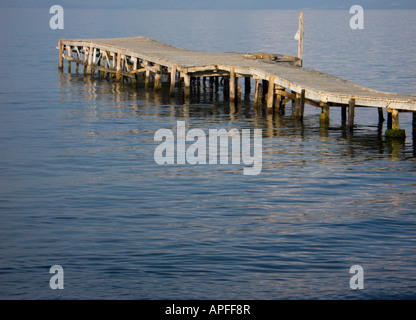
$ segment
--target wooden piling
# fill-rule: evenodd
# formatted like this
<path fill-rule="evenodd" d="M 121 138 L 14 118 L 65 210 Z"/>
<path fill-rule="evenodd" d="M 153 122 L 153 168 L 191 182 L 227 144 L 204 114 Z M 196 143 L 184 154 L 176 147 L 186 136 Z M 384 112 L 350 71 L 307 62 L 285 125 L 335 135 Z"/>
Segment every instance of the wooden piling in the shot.
<path fill-rule="evenodd" d="M 245 77 L 245 94 L 249 94 L 251 91 L 251 77 Z"/>
<path fill-rule="evenodd" d="M 210 77 L 209 80 L 209 89 L 210 93 L 213 93 L 214 91 L 214 85 L 215 81 L 214 77 Z"/>
<path fill-rule="evenodd" d="M 387 130 L 390 129 L 392 129 L 392 115 L 391 110 L 387 110 Z"/>
<path fill-rule="evenodd" d="M 416 112 L 412 112 L 412 117 L 413 115 L 412 122 L 413 132 L 416 136 Z M 416 145 L 416 141 L 414 141 L 415 146 Z"/>
<path fill-rule="evenodd" d="M 330 108 L 328 104 L 323 102 L 320 103 L 322 110 L 320 116 L 320 125 L 324 127 L 326 127 L 329 125 L 330 119 Z"/>
<path fill-rule="evenodd" d="M 198 99 L 200 98 L 201 88 L 201 77 L 197 77 L 196 79 L 197 93 Z"/>
<path fill-rule="evenodd" d="M 378 115 L 379 125 L 383 123 L 385 121 L 383 112 L 383 108 L 378 108 Z"/>
<path fill-rule="evenodd" d="M 102 69 L 101 68 L 103 68 L 105 69 L 105 62 L 104 53 L 101 53 L 101 57 L 98 62 L 99 62 L 100 67 L 99 74 L 100 78 L 104 78 L 105 76 L 105 71 Z"/>
<path fill-rule="evenodd" d="M 262 99 L 263 90 L 262 88 L 262 84 L 261 84 L 259 79 L 256 79 L 255 86 L 255 92 L 254 103 L 255 107 L 259 107 L 261 105 Z"/>
<path fill-rule="evenodd" d="M 239 86 L 239 76 L 238 78 L 236 74 L 235 75 L 235 96 L 236 94 L 235 99 L 237 103 L 240 99 L 241 101 L 241 86 Z M 238 91 L 240 87 L 240 94 L 239 96 Z"/>
<path fill-rule="evenodd" d="M 295 92 L 292 90 L 291 89 L 292 96 L 291 100 L 290 100 L 292 104 L 292 113 L 295 113 L 296 111 L 297 105 L 296 92 Z"/>
<path fill-rule="evenodd" d="M 304 116 L 305 102 L 305 91 L 306 90 L 302 89 L 299 98 L 299 120 L 302 121 L 303 121 Z"/>
<path fill-rule="evenodd" d="M 391 128 L 387 129 L 385 134 L 386 138 L 402 139 L 406 139 L 406 135 L 405 130 L 399 128 L 399 110 L 395 109 L 391 109 L 393 110 L 389 110 L 391 115 Z"/>
<path fill-rule="evenodd" d="M 296 92 L 294 93 L 295 97 L 292 101 L 292 116 L 293 118 L 298 120 L 300 117 L 300 93 L 296 93 Z"/>
<path fill-rule="evenodd" d="M 91 70 L 92 75 L 95 71 L 95 68 L 94 67 L 96 58 L 97 48 L 94 48 L 93 51 L 92 57 Z"/>
<path fill-rule="evenodd" d="M 88 58 L 88 48 L 86 47 L 82 48 L 84 49 L 84 57 L 83 61 L 84 61 L 83 67 L 83 71 L 84 75 L 87 73 L 88 63 L 87 64 Z"/>
<path fill-rule="evenodd" d="M 150 81 L 150 69 L 149 71 L 150 63 L 147 61 L 144 62 L 145 68 L 145 88 L 148 88 Z"/>
<path fill-rule="evenodd" d="M 282 109 L 283 111 L 284 105 L 282 103 L 282 95 L 278 93 L 278 90 L 276 90 L 275 99 L 275 113 L 281 113 Z"/>
<path fill-rule="evenodd" d="M 191 78 L 189 74 L 187 73 L 185 73 L 184 76 L 184 89 L 185 97 L 188 98 L 190 97 L 190 88 L 191 90 L 190 78 Z"/>
<path fill-rule="evenodd" d="M 68 73 L 71 73 L 71 60 L 68 60 Z M 71 56 L 72 54 L 72 48 L 73 47 L 69 46 L 67 52 L 68 50 L 68 56 Z"/>
<path fill-rule="evenodd" d="M 266 95 L 267 97 L 269 83 L 268 80 L 264 79 L 262 79 L 262 91 L 263 89 L 261 97 L 262 101 L 265 101 L 266 99 Z"/>
<path fill-rule="evenodd" d="M 229 97 L 229 89 L 230 85 L 229 82 L 229 78 L 230 77 L 226 76 L 222 79 L 224 80 L 223 83 L 224 83 L 223 85 L 223 89 L 224 99 L 225 99 Z"/>
<path fill-rule="evenodd" d="M 119 51 L 117 52 L 116 63 L 116 81 L 120 81 L 122 80 L 121 71 L 120 73 L 121 69 L 121 52 Z"/>
<path fill-rule="evenodd" d="M 347 119 L 347 106 L 343 105 L 341 107 L 341 120 L 342 126 L 345 126 Z"/>
<path fill-rule="evenodd" d="M 63 56 L 64 52 L 63 41 L 61 38 L 59 41 L 59 46 L 58 44 L 59 50 L 59 59 L 58 66 L 60 70 L 63 70 L 63 58 L 64 60 Z"/>
<path fill-rule="evenodd" d="M 398 130 L 399 128 L 399 111 L 397 109 L 393 109 L 392 112 L 392 129 L 394 130 Z"/>
<path fill-rule="evenodd" d="M 159 65 L 155 65 L 155 71 L 154 75 L 155 77 L 154 86 L 154 90 L 158 91 L 159 90 L 162 88 L 162 67 Z"/>
<path fill-rule="evenodd" d="M 235 92 L 236 90 L 236 80 L 235 69 L 233 68 L 231 68 L 230 73 L 230 85 L 229 89 L 230 93 L 230 101 L 234 101 L 236 96 Z"/>
<path fill-rule="evenodd" d="M 254 99 L 254 105 L 258 104 L 257 103 L 259 91 L 259 79 L 255 79 L 255 84 Z"/>
<path fill-rule="evenodd" d="M 93 49 L 92 45 L 91 45 L 88 51 L 88 60 L 87 73 L 91 73 L 91 65 L 92 59 Z"/>
<path fill-rule="evenodd" d="M 170 78 L 170 95 L 173 96 L 175 92 L 176 76 L 177 72 L 177 68 L 176 64 L 174 64 L 171 69 Z"/>
<path fill-rule="evenodd" d="M 269 80 L 268 90 L 267 107 L 268 110 L 272 110 L 274 101 L 274 92 L 275 92 L 274 88 L 275 84 L 274 85 L 275 77 L 272 75 Z"/>
<path fill-rule="evenodd" d="M 348 128 L 350 132 L 353 131 L 354 124 L 355 106 L 355 99 L 350 99 L 349 103 L 348 112 Z"/>

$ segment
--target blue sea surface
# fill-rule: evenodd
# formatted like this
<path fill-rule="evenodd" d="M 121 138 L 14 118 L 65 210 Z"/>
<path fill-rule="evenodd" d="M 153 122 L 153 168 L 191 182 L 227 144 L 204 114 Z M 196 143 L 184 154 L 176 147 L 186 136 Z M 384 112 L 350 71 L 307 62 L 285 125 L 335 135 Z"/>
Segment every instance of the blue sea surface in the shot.
<path fill-rule="evenodd" d="M 207 88 L 188 102 L 170 97 L 165 86 L 160 93 L 74 72 L 58 71 L 58 39 L 146 36 L 177 46 L 200 51 L 271 52 L 297 55 L 297 42 L 293 37 L 298 27 L 298 12 L 281 10 L 228 11 L 136 10 L 65 10 L 64 30 L 51 30 L 49 8 L 41 9 L 0 9 L 0 299 L 412 299 L 416 298 L 416 145 L 412 132 L 412 113 L 400 113 L 400 127 L 408 133 L 404 143 L 384 139 L 385 123 L 379 128 L 377 108 L 357 108 L 355 133 L 349 134 L 342 125 L 339 108 L 331 108 L 329 128 L 319 127 L 319 108 L 306 105 L 304 125 L 292 120 L 290 103 L 282 116 L 254 112 L 252 94 L 233 109 L 220 91 L 212 92 Z M 304 66 L 334 75 L 375 89 L 416 95 L 416 10 L 366 10 L 364 30 L 349 29 L 349 11 L 305 10 Z M 188 129 L 263 129 L 263 163 L 261 175 L 249 176 L 243 174 L 244 165 L 157 165 L 154 159 L 154 133 L 161 128 L 175 128 L 177 121 L 185 121 Z M 58 264 L 64 269 L 64 290 L 51 290 L 49 269 Z M 352 290 L 350 269 L 355 264 L 364 268 L 364 289 Z"/>

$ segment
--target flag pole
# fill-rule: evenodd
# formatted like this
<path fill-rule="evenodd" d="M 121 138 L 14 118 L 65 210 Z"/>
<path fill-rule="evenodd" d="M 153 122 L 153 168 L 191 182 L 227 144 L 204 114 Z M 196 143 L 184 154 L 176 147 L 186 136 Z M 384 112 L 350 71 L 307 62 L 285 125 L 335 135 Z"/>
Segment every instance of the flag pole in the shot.
<path fill-rule="evenodd" d="M 303 23 L 303 12 L 300 12 L 299 17 L 299 30 L 298 49 L 298 57 L 300 60 L 300 66 L 302 66 L 303 62 Z"/>

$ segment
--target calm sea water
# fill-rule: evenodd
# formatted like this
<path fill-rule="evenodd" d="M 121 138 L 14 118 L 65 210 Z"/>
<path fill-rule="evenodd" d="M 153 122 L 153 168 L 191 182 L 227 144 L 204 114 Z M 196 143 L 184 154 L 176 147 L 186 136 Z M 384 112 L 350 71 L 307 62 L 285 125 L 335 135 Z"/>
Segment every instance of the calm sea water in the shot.
<path fill-rule="evenodd" d="M 298 11 L 199 11 L 65 10 L 65 30 L 50 30 L 50 15 L 47 9 L 1 9 L 0 32 L 0 299 L 395 299 L 416 298 L 416 144 L 412 137 L 411 114 L 401 114 L 400 126 L 408 132 L 405 143 L 387 142 L 377 126 L 377 110 L 359 109 L 356 116 L 357 127 L 352 137 L 341 127 L 339 110 L 331 110 L 330 128 L 319 128 L 319 110 L 307 105 L 304 126 L 291 121 L 289 106 L 284 117 L 255 115 L 251 103 L 243 103 L 233 111 L 219 92 L 184 104 L 167 96 L 78 74 L 58 71 L 58 54 L 55 48 L 59 38 L 94 38 L 144 35 L 182 47 L 204 51 L 274 52 L 297 55 L 297 42 L 292 38 L 297 29 Z M 365 10 L 365 30 L 350 30 L 348 11 L 305 11 L 305 65 L 380 90 L 416 94 L 416 11 L 375 11 Z M 263 170 L 259 176 L 243 176 L 243 165 L 186 165 L 158 166 L 154 160 L 154 133 L 161 128 L 174 128 L 177 120 L 184 120 L 189 128 L 263 129 Z M 64 290 L 50 290 L 49 267 L 60 264 L 64 270 Z M 364 269 L 364 290 L 350 290 L 351 265 L 361 265 Z"/>

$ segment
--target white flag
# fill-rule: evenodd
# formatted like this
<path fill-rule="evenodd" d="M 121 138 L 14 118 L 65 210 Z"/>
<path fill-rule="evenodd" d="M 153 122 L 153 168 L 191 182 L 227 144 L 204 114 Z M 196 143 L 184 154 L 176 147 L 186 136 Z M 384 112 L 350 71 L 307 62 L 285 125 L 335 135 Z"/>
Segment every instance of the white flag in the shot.
<path fill-rule="evenodd" d="M 300 30 L 298 29 L 294 37 L 294 39 L 299 41 L 300 39 Z"/>

